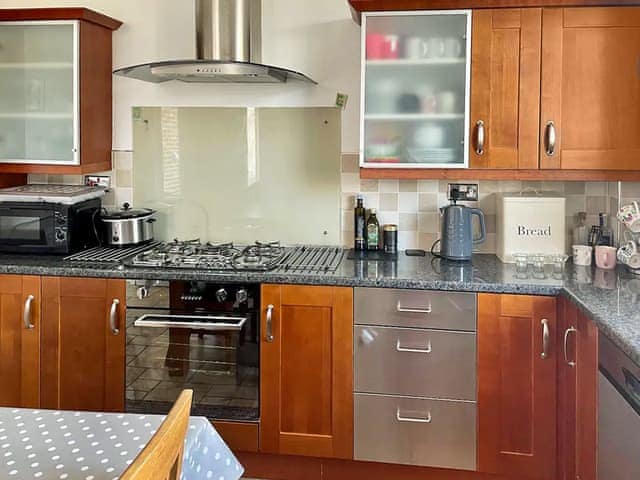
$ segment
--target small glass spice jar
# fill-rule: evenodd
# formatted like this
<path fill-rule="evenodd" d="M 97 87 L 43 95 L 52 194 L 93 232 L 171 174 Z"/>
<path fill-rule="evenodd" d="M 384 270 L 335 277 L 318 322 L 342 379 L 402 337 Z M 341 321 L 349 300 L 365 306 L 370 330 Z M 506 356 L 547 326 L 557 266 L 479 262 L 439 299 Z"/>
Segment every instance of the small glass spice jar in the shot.
<path fill-rule="evenodd" d="M 384 253 L 396 254 L 398 250 L 398 229 L 397 225 L 393 224 L 385 224 L 383 227 L 383 249 Z"/>

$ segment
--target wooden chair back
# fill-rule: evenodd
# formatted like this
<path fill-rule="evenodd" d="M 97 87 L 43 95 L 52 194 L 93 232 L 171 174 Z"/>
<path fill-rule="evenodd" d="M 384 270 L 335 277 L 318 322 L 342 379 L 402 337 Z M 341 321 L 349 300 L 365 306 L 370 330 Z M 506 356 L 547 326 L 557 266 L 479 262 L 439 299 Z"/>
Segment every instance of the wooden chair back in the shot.
<path fill-rule="evenodd" d="M 193 390 L 183 390 L 168 415 L 150 441 L 120 478 L 122 480 L 179 480 L 181 474 L 184 446 L 189 420 Z"/>

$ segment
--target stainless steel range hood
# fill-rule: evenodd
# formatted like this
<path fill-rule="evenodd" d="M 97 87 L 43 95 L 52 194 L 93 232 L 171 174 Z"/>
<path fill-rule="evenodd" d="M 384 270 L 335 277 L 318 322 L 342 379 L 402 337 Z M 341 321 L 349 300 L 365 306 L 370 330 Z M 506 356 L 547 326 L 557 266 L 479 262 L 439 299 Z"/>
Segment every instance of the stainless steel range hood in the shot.
<path fill-rule="evenodd" d="M 172 80 L 195 83 L 250 83 L 254 84 L 281 83 L 291 79 L 317 83 L 302 73 L 261 63 L 261 0 L 196 0 L 196 59 L 154 62 L 117 69 L 114 74 L 150 82 L 159 83 Z"/>

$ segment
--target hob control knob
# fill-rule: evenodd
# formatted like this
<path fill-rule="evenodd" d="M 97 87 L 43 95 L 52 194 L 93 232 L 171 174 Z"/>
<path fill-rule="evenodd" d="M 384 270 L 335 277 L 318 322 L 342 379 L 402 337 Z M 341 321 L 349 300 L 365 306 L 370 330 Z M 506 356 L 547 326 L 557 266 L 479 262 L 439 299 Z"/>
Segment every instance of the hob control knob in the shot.
<path fill-rule="evenodd" d="M 228 293 L 227 292 L 224 288 L 220 288 L 215 292 L 216 300 L 220 303 L 226 301 L 228 297 Z"/>
<path fill-rule="evenodd" d="M 245 303 L 248 299 L 248 293 L 246 289 L 242 288 L 236 291 L 236 303 L 238 304 Z"/>

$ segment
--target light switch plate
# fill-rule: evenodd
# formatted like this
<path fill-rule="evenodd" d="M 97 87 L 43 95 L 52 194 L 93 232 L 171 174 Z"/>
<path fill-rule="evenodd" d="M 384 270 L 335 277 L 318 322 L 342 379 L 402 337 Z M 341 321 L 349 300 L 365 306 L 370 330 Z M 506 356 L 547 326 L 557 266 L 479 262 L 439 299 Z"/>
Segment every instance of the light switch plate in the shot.
<path fill-rule="evenodd" d="M 478 201 L 478 184 L 467 184 L 457 183 L 455 184 L 448 184 L 448 200 L 465 201 Z"/>
<path fill-rule="evenodd" d="M 84 180 L 84 184 L 87 186 L 99 186 L 103 187 L 107 189 L 111 187 L 111 178 L 112 177 L 108 176 L 85 175 Z"/>

